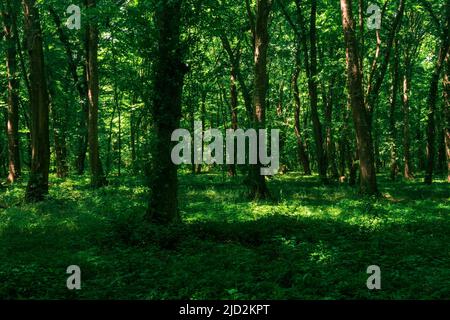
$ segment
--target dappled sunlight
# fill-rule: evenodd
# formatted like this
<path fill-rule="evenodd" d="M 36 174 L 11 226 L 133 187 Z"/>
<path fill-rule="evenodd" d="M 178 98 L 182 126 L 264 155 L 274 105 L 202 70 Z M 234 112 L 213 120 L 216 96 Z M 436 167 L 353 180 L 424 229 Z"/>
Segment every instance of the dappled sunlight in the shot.
<path fill-rule="evenodd" d="M 416 184 L 408 183 L 409 200 L 393 201 L 389 198 L 373 199 L 362 198 L 346 186 L 321 186 L 316 177 L 299 178 L 295 173 L 276 177 L 267 182 L 274 198 L 266 201 L 248 201 L 244 185 L 224 179 L 221 175 L 180 176 L 179 201 L 183 225 L 171 227 L 161 227 L 143 223 L 148 201 L 147 188 L 142 181 L 133 179 L 112 180 L 111 184 L 100 190 L 92 190 L 87 179 L 54 180 L 48 200 L 40 204 L 26 205 L 20 201 L 20 188 L 10 187 L 0 196 L 0 201 L 15 199 L 8 208 L 0 211 L 0 256 L 5 257 L 0 263 L 0 295 L 63 298 L 72 294 L 55 285 L 55 279 L 63 279 L 65 268 L 73 263 L 84 266 L 84 290 L 76 294 L 77 298 L 167 299 L 171 298 L 186 299 L 220 298 L 231 299 L 257 299 L 280 298 L 306 299 L 320 297 L 326 299 L 356 297 L 364 299 L 379 298 L 416 298 L 421 291 L 438 298 L 445 295 L 445 286 L 441 280 L 448 275 L 448 256 L 442 249 L 442 243 L 448 243 L 450 231 L 447 222 L 450 204 L 447 200 L 421 199 L 412 193 Z M 381 264 L 387 269 L 385 290 L 375 293 L 360 289 L 366 278 L 365 268 L 372 264 Z M 401 188 L 384 183 L 383 188 L 396 199 L 404 194 Z M 35 287 L 27 293 L 13 291 L 14 287 Z M 33 286 L 35 273 L 42 274 L 40 285 Z M 426 283 L 417 283 L 416 279 L 425 269 L 427 276 L 420 276 Z M 405 283 L 411 283 L 415 290 L 402 289 Z M 437 185 L 439 192 L 445 193 L 445 188 Z M 105 274 L 114 281 L 105 281 Z"/>

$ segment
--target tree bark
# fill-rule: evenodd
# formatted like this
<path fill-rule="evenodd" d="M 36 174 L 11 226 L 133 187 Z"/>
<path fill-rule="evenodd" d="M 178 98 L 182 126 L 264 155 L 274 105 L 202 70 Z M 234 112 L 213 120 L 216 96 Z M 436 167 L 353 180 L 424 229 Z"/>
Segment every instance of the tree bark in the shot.
<path fill-rule="evenodd" d="M 98 116 L 99 94 L 98 52 L 98 42 L 99 36 L 97 24 L 91 15 L 86 30 L 86 74 L 88 98 L 88 136 L 89 158 L 89 162 L 91 173 L 91 183 L 92 187 L 97 188 L 101 187 L 107 184 L 107 182 L 103 170 L 99 152 L 98 131 Z M 96 8 L 96 0 L 86 0 L 85 3 L 88 10 L 92 10 Z"/>
<path fill-rule="evenodd" d="M 435 148 L 435 135 L 436 137 L 435 118 L 439 78 L 450 53 L 449 52 L 450 41 L 449 37 L 450 25 L 450 0 L 447 0 L 445 6 L 445 13 L 442 25 L 435 21 L 437 27 L 440 33 L 440 46 L 438 56 L 431 79 L 429 93 L 427 101 L 428 114 L 426 134 L 427 133 L 426 157 L 425 176 L 424 180 L 425 184 L 431 184 L 433 179 L 433 174 L 436 149 Z M 435 16 L 429 6 L 428 9 L 433 19 Z"/>
<path fill-rule="evenodd" d="M 409 100 L 410 91 L 411 67 L 411 63 L 408 58 L 405 62 L 405 72 L 403 76 L 403 90 L 402 94 L 403 116 L 403 138 L 404 160 L 404 170 L 403 174 L 405 179 L 414 179 L 411 157 L 411 149 L 410 126 L 410 119 L 409 115 L 410 111 Z"/>
<path fill-rule="evenodd" d="M 450 182 L 450 81 L 449 77 L 450 71 L 450 58 L 448 55 L 446 58 L 446 67 L 443 82 L 444 92 L 443 90 L 444 100 L 444 128 L 445 150 L 447 162 L 447 181 Z"/>
<path fill-rule="evenodd" d="M 378 192 L 374 162 L 373 142 L 370 130 L 369 119 L 365 106 L 362 85 L 362 76 L 360 66 L 358 51 L 358 47 L 355 35 L 355 26 L 352 9 L 352 0 L 341 0 L 342 19 L 346 49 L 346 59 L 348 79 L 348 87 L 353 118 L 355 126 L 358 154 L 360 161 L 360 193 L 367 195 L 378 195 Z"/>
<path fill-rule="evenodd" d="M 32 202 L 41 201 L 48 192 L 48 179 L 50 160 L 49 135 L 49 102 L 45 72 L 44 57 L 42 42 L 42 33 L 39 15 L 35 0 L 23 0 L 23 6 L 25 19 L 25 23 L 24 27 L 26 36 L 27 49 L 30 61 L 30 77 L 31 93 L 30 97 L 32 121 L 31 129 L 32 143 L 32 158 L 30 175 L 26 192 L 26 202 Z"/>
<path fill-rule="evenodd" d="M 317 0 L 312 0 L 311 3 L 310 28 L 309 32 L 310 38 L 310 59 L 308 79 L 309 94 L 311 110 L 311 116 L 315 141 L 316 153 L 318 164 L 318 170 L 321 181 L 327 184 L 327 167 L 326 154 L 324 148 L 322 126 L 318 112 L 318 104 L 317 61 L 317 49 L 316 26 L 317 4 Z"/>
<path fill-rule="evenodd" d="M 152 108 L 152 113 L 156 134 L 152 156 L 152 164 L 150 172 L 150 192 L 149 207 L 147 213 L 148 220 L 156 223 L 169 224 L 180 220 L 177 197 L 178 189 L 177 168 L 171 159 L 171 151 L 174 144 L 171 140 L 172 132 L 179 127 L 181 115 L 181 100 L 184 76 L 188 70 L 181 60 L 183 54 L 181 50 L 180 39 L 181 10 L 182 0 L 166 1 L 161 0 L 157 8 L 155 18 L 158 35 L 158 50 L 155 63 L 154 76 L 154 98 Z"/>
<path fill-rule="evenodd" d="M 18 40 L 18 37 L 16 25 L 17 16 L 16 12 L 17 4 L 15 0 L 6 0 L 6 3 L 1 5 L 1 13 L 3 17 L 6 48 L 6 68 L 8 79 L 7 123 L 8 151 L 8 165 L 9 171 L 7 179 L 8 182 L 13 183 L 21 174 L 20 152 L 19 145 L 19 135 L 18 131 L 19 127 L 19 79 L 17 69 L 17 62 L 16 57 L 17 53 L 16 44 Z"/>
<path fill-rule="evenodd" d="M 268 22 L 272 5 L 272 0 L 257 0 L 256 5 L 255 35 L 254 40 L 255 45 L 254 50 L 254 117 L 254 126 L 256 130 L 263 129 L 265 124 L 266 98 L 268 86 L 267 59 L 267 54 L 269 42 Z M 264 199 L 270 196 L 265 180 L 265 176 L 261 175 L 260 170 L 262 166 L 258 160 L 258 163 L 250 166 L 249 176 L 250 192 L 250 197 L 254 199 Z"/>
<path fill-rule="evenodd" d="M 435 123 L 436 103 L 438 91 L 438 85 L 440 76 L 444 63 L 445 58 L 448 54 L 448 41 L 444 40 L 439 51 L 439 55 L 432 76 L 430 83 L 429 95 L 427 101 L 428 111 L 427 128 L 426 132 L 427 134 L 425 178 L 424 179 L 425 184 L 432 184 L 435 156 L 436 152 L 435 141 L 436 132 Z"/>

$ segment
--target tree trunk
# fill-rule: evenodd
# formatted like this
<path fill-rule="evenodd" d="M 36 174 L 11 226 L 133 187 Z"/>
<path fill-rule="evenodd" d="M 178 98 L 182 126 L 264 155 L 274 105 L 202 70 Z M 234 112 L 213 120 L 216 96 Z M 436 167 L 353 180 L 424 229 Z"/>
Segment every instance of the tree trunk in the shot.
<path fill-rule="evenodd" d="M 439 78 L 450 54 L 449 50 L 450 44 L 449 34 L 450 28 L 450 0 L 447 0 L 445 7 L 445 14 L 441 24 L 442 28 L 440 31 L 441 34 L 440 39 L 440 48 L 431 79 L 429 93 L 427 101 L 428 111 L 427 129 L 426 131 L 427 135 L 426 158 L 425 176 L 424 180 L 425 184 L 431 184 L 433 177 L 434 161 L 436 151 L 435 148 L 435 117 L 438 89 Z M 431 11 L 432 18 L 435 17 Z M 436 27 L 440 27 L 439 22 Z"/>
<path fill-rule="evenodd" d="M 80 102 L 81 108 L 81 113 L 77 130 L 77 144 L 75 164 L 76 173 L 83 176 L 85 168 L 85 162 L 87 149 L 88 139 L 87 123 L 88 119 L 88 113 L 87 96 L 86 69 L 84 69 L 84 77 L 80 80 L 77 71 L 77 65 L 73 56 L 73 51 L 70 44 L 69 39 L 65 32 L 64 32 L 61 20 L 58 14 L 54 8 L 50 6 L 49 8 L 49 12 L 53 20 L 58 32 L 59 39 L 63 45 L 65 50 L 68 65 L 68 70 L 76 87 Z"/>
<path fill-rule="evenodd" d="M 409 118 L 410 108 L 409 104 L 410 86 L 411 68 L 411 64 L 409 60 L 406 60 L 404 68 L 405 68 L 405 72 L 403 76 L 403 91 L 402 95 L 403 115 L 403 138 L 404 160 L 404 170 L 403 174 L 405 179 L 414 179 L 411 158 L 411 153 L 410 122 Z"/>
<path fill-rule="evenodd" d="M 17 16 L 16 11 L 16 1 L 6 0 L 6 3 L 0 7 L 4 23 L 4 31 L 6 42 L 6 68 L 8 79 L 7 123 L 8 151 L 8 162 L 9 172 L 7 180 L 8 182 L 13 183 L 21 174 L 20 154 L 19 143 L 19 136 L 18 132 L 19 126 L 19 79 L 17 69 L 16 53 L 17 54 L 16 44 L 18 37 L 16 25 Z"/>
<path fill-rule="evenodd" d="M 117 103 L 114 103 L 113 110 L 111 116 L 111 118 L 109 124 L 109 130 L 107 143 L 106 160 L 106 175 L 110 175 L 109 174 L 111 170 L 112 156 L 113 148 L 112 144 L 113 132 L 113 126 L 116 112 L 118 107 Z"/>
<path fill-rule="evenodd" d="M 98 37 L 99 39 L 97 23 L 94 21 L 94 17 L 90 16 L 86 31 L 86 69 L 88 100 L 88 135 L 89 161 L 91 173 L 91 183 L 92 187 L 96 188 L 104 186 L 107 182 L 103 170 L 99 152 L 98 131 L 98 116 L 99 94 L 98 52 Z M 86 0 L 85 4 L 88 10 L 95 9 L 96 5 L 96 0 Z"/>
<path fill-rule="evenodd" d="M 399 85 L 399 74 L 398 45 L 396 42 L 395 47 L 395 51 L 393 64 L 392 77 L 392 82 L 390 102 L 389 117 L 390 144 L 390 177 L 393 181 L 396 179 L 398 171 L 397 153 L 396 138 L 396 124 L 395 113 L 397 101 L 397 97 Z"/>
<path fill-rule="evenodd" d="M 236 75 L 237 82 L 238 82 L 240 87 L 242 96 L 244 101 L 244 104 L 249 122 L 251 122 L 253 118 L 252 101 L 250 91 L 242 74 L 240 67 L 240 53 L 238 49 L 234 52 L 228 39 L 225 34 L 221 34 L 220 39 L 221 37 L 222 44 L 229 58 L 231 66 L 232 66 Z"/>
<path fill-rule="evenodd" d="M 336 160 L 336 153 L 335 146 L 333 138 L 332 126 L 333 110 L 334 94 L 333 90 L 334 82 L 334 78 L 333 76 L 329 84 L 329 94 L 323 85 L 323 103 L 325 107 L 325 113 L 326 135 L 325 134 L 326 155 L 325 155 L 331 174 L 331 175 L 335 180 L 339 175 Z M 329 95 L 329 97 L 326 96 Z"/>
<path fill-rule="evenodd" d="M 311 171 L 310 166 L 309 159 L 303 137 L 302 136 L 302 131 L 300 123 L 300 119 L 301 103 L 299 90 L 298 85 L 298 79 L 300 68 L 298 63 L 296 69 L 294 72 L 292 79 L 292 84 L 295 108 L 294 113 L 294 128 L 297 141 L 298 156 L 301 166 L 302 164 L 303 171 L 305 175 L 311 175 Z"/>
<path fill-rule="evenodd" d="M 205 132 L 206 112 L 206 105 L 207 91 L 203 89 L 201 96 L 201 123 L 202 127 L 201 128 L 201 132 Z M 199 174 L 202 172 L 202 165 L 201 163 L 196 165 L 196 173 Z M 203 154 L 204 150 L 204 145 L 203 140 L 202 138 L 200 149 L 200 154 L 204 155 Z M 191 149 L 194 150 L 194 149 L 195 148 Z M 192 144 L 194 143 L 193 141 Z"/>
<path fill-rule="evenodd" d="M 322 127 L 319 117 L 318 110 L 318 99 L 317 68 L 317 47 L 316 26 L 317 4 L 317 0 L 312 0 L 311 5 L 311 10 L 309 34 L 310 46 L 310 50 L 308 51 L 307 37 L 306 28 L 300 5 L 300 1 L 296 1 L 297 11 L 297 16 L 299 24 L 299 28 L 298 30 L 302 47 L 304 61 L 306 74 L 308 81 L 308 87 L 311 111 L 311 118 L 313 126 L 313 135 L 315 143 L 315 148 L 319 175 L 322 181 L 325 183 L 327 182 L 327 171 L 326 154 L 324 149 Z"/>
<path fill-rule="evenodd" d="M 424 182 L 427 184 L 431 184 L 433 175 L 435 156 L 436 152 L 435 143 L 436 130 L 435 125 L 435 117 L 438 89 L 438 85 L 440 76 L 444 63 L 445 58 L 448 54 L 448 40 L 443 40 L 432 76 L 430 83 L 430 87 L 427 102 L 428 110 L 427 129 L 426 162 L 425 175 Z"/>
<path fill-rule="evenodd" d="M 234 68 L 232 65 L 231 69 L 230 80 L 230 105 L 231 125 L 231 129 L 236 130 L 238 129 L 238 115 L 237 111 L 238 103 L 238 97 L 236 83 L 236 73 Z M 228 166 L 228 174 L 231 178 L 232 177 L 236 176 L 236 166 L 235 164 L 231 164 L 229 165 Z M 237 149 L 235 145 L 234 155 L 238 154 L 237 153 Z"/>
<path fill-rule="evenodd" d="M 257 0 L 256 9 L 255 32 L 254 41 L 255 45 L 254 50 L 254 109 L 254 126 L 256 130 L 264 128 L 265 124 L 266 98 L 268 86 L 267 61 L 267 54 L 269 43 L 268 22 L 272 4 L 272 0 Z M 264 199 L 270 196 L 265 180 L 265 176 L 261 175 L 260 170 L 262 166 L 258 159 L 258 163 L 250 166 L 249 176 L 250 190 L 250 197 L 254 199 Z M 259 141 L 258 148 L 259 150 Z"/>
<path fill-rule="evenodd" d="M 63 178 L 67 177 L 68 169 L 67 160 L 66 162 L 67 156 L 67 150 L 65 134 L 64 132 L 60 132 L 58 131 L 60 130 L 56 129 L 53 131 L 55 147 L 56 167 L 56 173 L 58 178 Z"/>
<path fill-rule="evenodd" d="M 31 129 L 32 143 L 32 158 L 30 175 L 26 192 L 26 198 L 27 202 L 34 202 L 43 200 L 48 191 L 48 179 L 50 160 L 49 135 L 49 102 L 45 72 L 44 57 L 42 42 L 42 33 L 39 15 L 35 0 L 23 0 L 25 23 L 24 27 L 26 36 L 27 50 L 29 54 L 30 64 L 30 77 L 31 93 L 30 97 L 32 121 Z"/>
<path fill-rule="evenodd" d="M 327 183 L 327 167 L 326 154 L 324 150 L 322 127 L 319 117 L 318 110 L 318 104 L 317 63 L 317 49 L 316 28 L 317 0 L 312 0 L 311 5 L 310 28 L 310 68 L 308 76 L 308 82 L 311 111 L 311 116 L 315 141 L 316 153 L 318 164 L 318 170 L 321 181 Z"/>
<path fill-rule="evenodd" d="M 372 121 L 374 109 L 383 81 L 387 72 L 392 50 L 396 35 L 400 28 L 404 12 L 405 0 L 399 0 L 399 4 L 395 16 L 394 20 L 387 36 L 383 59 L 380 66 L 378 68 L 378 59 L 380 55 L 381 41 L 379 29 L 377 32 L 377 48 L 375 57 L 369 77 L 367 90 L 366 105 L 368 111 L 369 126 L 372 126 Z M 386 0 L 383 10 L 383 14 L 384 16 L 385 9 L 388 2 Z"/>
<path fill-rule="evenodd" d="M 450 70 L 450 58 L 448 55 L 446 58 L 446 67 L 443 82 L 444 92 L 443 90 L 444 98 L 444 134 L 447 164 L 447 181 L 450 182 L 450 82 L 449 78 Z"/>
<path fill-rule="evenodd" d="M 355 24 L 353 19 L 352 4 L 352 0 L 341 0 L 342 19 L 346 49 L 346 57 L 348 80 L 348 87 L 353 118 L 355 126 L 358 154 L 360 161 L 360 193 L 367 195 L 377 195 L 378 191 L 376 179 L 376 175 L 374 163 L 373 142 L 370 130 L 369 122 L 369 118 L 365 107 L 362 86 L 362 76 L 360 67 L 357 42 L 355 36 Z"/>
<path fill-rule="evenodd" d="M 65 178 L 68 172 L 67 159 L 67 154 L 66 135 L 67 129 L 66 120 L 63 115 L 67 114 L 67 106 L 62 112 L 58 109 L 54 103 L 55 99 L 53 99 L 57 96 L 56 87 L 52 81 L 52 71 L 49 67 L 47 70 L 47 84 L 49 101 L 49 105 L 50 113 L 52 124 L 51 124 L 53 133 L 57 176 L 59 178 Z M 48 46 L 47 49 L 48 52 Z"/>
<path fill-rule="evenodd" d="M 150 196 L 147 216 L 150 221 L 157 223 L 168 224 L 180 220 L 177 197 L 178 191 L 177 168 L 171 159 L 171 152 L 174 144 L 171 140 L 172 132 L 179 127 L 181 115 L 181 100 L 184 75 L 188 70 L 181 60 L 183 54 L 180 47 L 181 4 L 183 0 L 165 1 L 161 0 L 157 8 L 155 18 L 158 35 L 158 50 L 155 63 L 154 76 L 154 90 L 155 94 L 152 109 L 152 113 L 156 133 L 152 157 L 152 164 L 150 174 Z"/>

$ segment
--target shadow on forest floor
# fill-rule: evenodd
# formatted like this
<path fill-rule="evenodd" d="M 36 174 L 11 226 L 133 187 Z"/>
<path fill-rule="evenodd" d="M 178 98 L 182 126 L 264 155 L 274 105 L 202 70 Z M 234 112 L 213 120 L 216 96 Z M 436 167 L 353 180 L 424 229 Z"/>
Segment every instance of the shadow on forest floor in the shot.
<path fill-rule="evenodd" d="M 417 195 L 423 191 L 422 185 L 381 182 L 382 191 L 397 199 L 408 196 L 403 201 L 360 199 L 354 190 L 346 186 L 321 186 L 313 176 L 299 182 L 289 175 L 268 181 L 272 192 L 277 194 L 277 200 L 257 203 L 242 199 L 241 188 L 227 188 L 232 182 L 213 175 L 203 175 L 199 177 L 181 176 L 180 205 L 185 223 L 177 226 L 163 227 L 145 223 L 143 216 L 146 206 L 146 189 L 138 180 L 114 181 L 107 187 L 98 191 L 78 187 L 78 181 L 56 182 L 48 201 L 34 205 L 19 205 L 0 211 L 0 286 L 0 298 L 7 299 L 111 299 L 366 299 L 435 299 L 448 298 L 450 253 L 447 249 L 450 239 L 448 187 L 442 184 L 431 187 L 436 191 L 433 198 L 421 198 Z M 82 268 L 82 290 L 74 292 L 65 289 L 66 267 L 75 264 Z M 382 290 L 375 292 L 366 289 L 366 270 L 369 265 L 380 265 L 382 272 Z M 206 180 L 210 183 L 206 188 L 200 184 Z M 4 197 L 15 198 L 10 193 Z"/>

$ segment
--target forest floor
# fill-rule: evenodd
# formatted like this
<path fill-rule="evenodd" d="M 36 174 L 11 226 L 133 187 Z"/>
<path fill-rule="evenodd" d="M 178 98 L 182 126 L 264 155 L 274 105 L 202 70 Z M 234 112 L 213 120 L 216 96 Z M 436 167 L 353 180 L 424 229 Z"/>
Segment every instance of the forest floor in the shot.
<path fill-rule="evenodd" d="M 256 203 L 245 200 L 245 186 L 239 178 L 234 181 L 220 174 L 180 175 L 180 205 L 184 224 L 176 227 L 159 227 L 141 222 L 147 205 L 147 191 L 142 181 L 131 177 L 111 178 L 109 187 L 94 191 L 89 189 L 89 178 L 73 178 L 63 181 L 52 177 L 49 199 L 42 203 L 30 205 L 22 203 L 25 182 L 0 190 L 0 204 L 6 208 L 0 209 L 0 299 L 441 299 L 450 297 L 450 186 L 442 180 L 430 186 L 423 185 L 419 180 L 392 182 L 381 176 L 379 182 L 383 199 L 360 198 L 354 189 L 344 185 L 321 186 L 317 177 L 303 177 L 293 172 L 269 180 L 269 186 L 276 200 Z M 81 290 L 70 291 L 66 287 L 68 265 L 78 265 L 81 269 Z M 368 291 L 366 270 L 371 264 L 381 267 L 381 290 Z"/>

